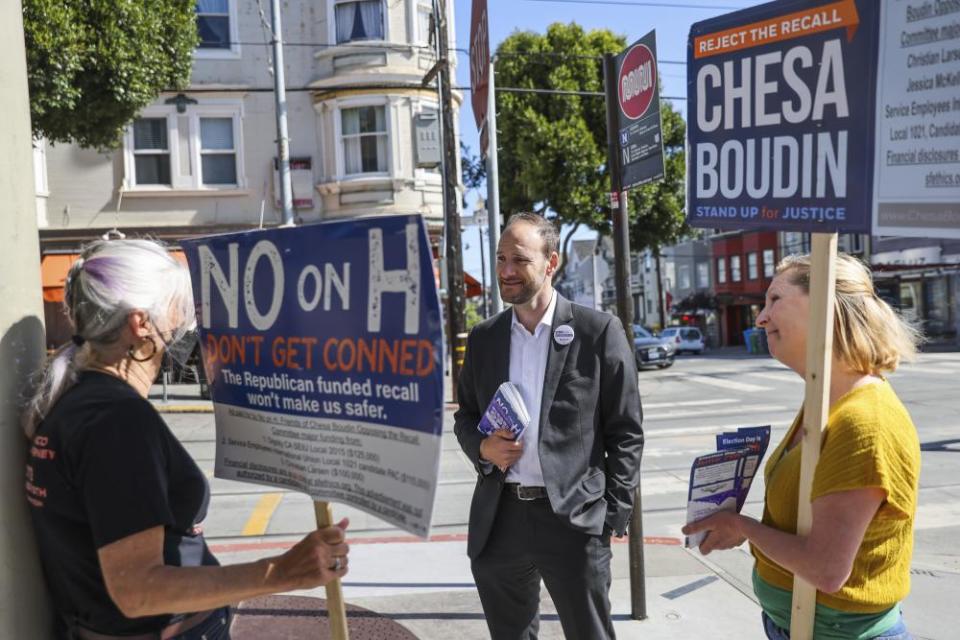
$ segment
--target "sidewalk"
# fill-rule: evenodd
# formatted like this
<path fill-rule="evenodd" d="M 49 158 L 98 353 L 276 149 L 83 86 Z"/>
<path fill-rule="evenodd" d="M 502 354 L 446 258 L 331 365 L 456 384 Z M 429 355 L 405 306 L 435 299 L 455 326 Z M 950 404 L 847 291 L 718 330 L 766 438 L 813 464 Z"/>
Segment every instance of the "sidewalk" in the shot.
<path fill-rule="evenodd" d="M 347 535 L 351 545 L 350 572 L 342 584 L 347 605 L 362 608 L 353 614 L 358 623 L 375 615 L 398 630 L 398 624 L 421 640 L 481 640 L 489 637 L 466 554 L 466 525 L 439 530 L 428 540 L 420 540 L 402 532 Z M 678 538 L 647 538 L 644 545 L 646 620 L 631 620 L 630 568 L 627 540 L 613 541 L 611 602 L 615 628 L 619 639 L 655 640 L 706 637 L 729 639 L 763 640 L 759 608 L 754 599 L 750 582 L 753 560 L 745 548 L 715 553 L 707 557 L 681 547 Z M 955 555 L 946 556 L 914 553 L 911 592 L 903 607 L 908 626 L 917 640 L 951 638 L 956 624 L 949 620 L 960 592 L 960 570 Z M 210 546 L 223 563 L 243 562 L 283 552 L 297 539 L 269 537 L 221 538 Z M 213 404 L 198 398 L 198 390 L 185 386 L 170 387 L 165 403 L 157 386 L 151 391 L 151 399 L 160 411 L 211 412 Z M 546 589 L 542 589 L 540 639 L 561 640 L 564 636 Z M 324 637 L 316 626 L 305 636 L 291 626 L 297 614 L 273 617 L 269 624 L 275 637 Z M 325 616 L 325 592 L 323 588 L 293 595 L 314 597 L 309 608 L 316 618 Z M 393 634 L 369 635 L 351 630 L 355 640 L 370 637 L 398 640 L 404 636 Z M 447 403 L 444 412 L 445 431 L 450 431 L 455 405 Z M 926 536 L 950 536 L 950 529 L 923 531 Z M 237 636 L 237 640 L 260 636 Z"/>

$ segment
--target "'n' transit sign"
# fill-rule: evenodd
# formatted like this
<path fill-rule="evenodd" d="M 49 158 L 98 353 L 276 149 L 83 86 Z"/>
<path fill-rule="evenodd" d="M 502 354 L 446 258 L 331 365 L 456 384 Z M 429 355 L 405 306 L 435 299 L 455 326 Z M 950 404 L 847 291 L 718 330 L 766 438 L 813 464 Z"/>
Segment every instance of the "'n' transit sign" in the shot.
<path fill-rule="evenodd" d="M 688 46 L 688 223 L 698 227 L 737 229 L 766 229 L 823 232 L 866 232 L 870 231 L 873 187 L 874 105 L 879 7 L 875 0 L 845 0 L 834 2 L 791 0 L 766 4 L 693 25 Z"/>

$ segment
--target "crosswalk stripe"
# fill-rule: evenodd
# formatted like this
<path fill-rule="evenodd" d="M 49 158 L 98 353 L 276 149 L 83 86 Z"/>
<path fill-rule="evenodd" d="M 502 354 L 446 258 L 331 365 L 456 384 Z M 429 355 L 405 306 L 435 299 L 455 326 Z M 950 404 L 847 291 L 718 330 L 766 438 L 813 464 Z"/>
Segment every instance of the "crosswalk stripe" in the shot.
<path fill-rule="evenodd" d="M 784 372 L 745 372 L 745 375 L 780 382 L 803 382 L 803 379 L 794 373 Z"/>
<path fill-rule="evenodd" d="M 739 400 L 734 398 L 725 398 L 721 399 L 716 399 L 658 403 L 643 403 L 644 410 L 656 408 L 691 406 L 699 406 L 725 404 L 739 402 Z"/>
<path fill-rule="evenodd" d="M 715 409 L 711 408 L 688 411 L 670 411 L 662 413 L 645 414 L 644 419 L 648 421 L 667 420 L 672 420 L 681 418 L 698 417 L 709 418 L 713 416 L 726 415 L 734 415 L 751 413 L 774 412 L 780 412 L 789 410 L 786 406 L 780 405 L 741 405 L 736 407 L 718 408 Z"/>
<path fill-rule="evenodd" d="M 241 535 L 246 536 L 256 536 L 264 534 L 274 513 L 282 498 L 282 494 L 278 493 L 269 493 L 260 498 L 251 515 L 243 529 Z"/>
<path fill-rule="evenodd" d="M 694 374 L 689 374 L 685 377 L 690 381 L 711 386 L 732 390 L 753 392 L 772 391 L 771 387 L 757 385 L 720 378 L 705 376 Z"/>
<path fill-rule="evenodd" d="M 645 423 L 644 434 L 646 439 L 655 438 L 678 437 L 697 435 L 710 435 L 747 426 L 755 426 L 759 422 L 743 420 L 737 423 L 731 424 L 691 427 L 686 427 L 655 429 L 648 428 Z M 766 420 L 761 422 L 765 425 L 769 425 L 773 428 L 788 426 L 792 424 L 792 420 L 780 420 L 772 421 Z"/>

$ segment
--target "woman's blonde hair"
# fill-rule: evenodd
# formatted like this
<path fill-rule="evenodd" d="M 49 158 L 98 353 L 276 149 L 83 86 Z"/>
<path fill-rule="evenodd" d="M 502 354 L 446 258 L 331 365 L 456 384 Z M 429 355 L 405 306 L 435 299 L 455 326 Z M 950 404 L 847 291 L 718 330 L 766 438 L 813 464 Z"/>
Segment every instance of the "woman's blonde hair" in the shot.
<path fill-rule="evenodd" d="M 913 359 L 922 338 L 920 332 L 876 294 L 869 268 L 855 257 L 842 253 L 837 255 L 835 265 L 836 279 L 834 303 L 834 325 L 833 346 L 834 354 L 853 369 L 864 374 L 877 374 L 895 370 L 901 361 Z M 789 281 L 809 294 L 811 259 L 809 254 L 786 256 L 776 268 L 777 275 L 786 274 Z"/>

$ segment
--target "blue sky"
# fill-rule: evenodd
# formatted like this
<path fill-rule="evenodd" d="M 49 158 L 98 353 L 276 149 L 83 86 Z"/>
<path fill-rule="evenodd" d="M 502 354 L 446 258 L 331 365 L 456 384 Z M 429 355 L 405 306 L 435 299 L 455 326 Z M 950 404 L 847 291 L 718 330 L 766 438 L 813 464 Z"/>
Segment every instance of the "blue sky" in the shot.
<path fill-rule="evenodd" d="M 488 8 L 491 52 L 495 51 L 500 42 L 515 31 L 530 31 L 544 33 L 548 25 L 555 22 L 575 22 L 587 29 L 607 28 L 626 37 L 628 43 L 638 39 L 652 29 L 656 29 L 663 96 L 686 96 L 685 64 L 665 64 L 665 61 L 685 61 L 687 37 L 692 23 L 758 3 L 747 0 L 666 0 L 658 3 L 674 7 L 658 7 L 633 4 L 642 0 L 610 0 L 621 4 L 603 4 L 532 0 L 487 0 Z M 475 154 L 479 148 L 479 139 L 470 103 L 470 92 L 464 92 L 464 101 L 460 110 L 461 138 Z M 456 47 L 468 48 L 472 0 L 455 0 Z M 470 247 L 464 251 L 464 268 L 479 280 L 480 260 L 478 233 L 475 227 L 467 227 L 463 239 Z M 469 61 L 466 53 L 458 53 L 457 86 L 469 86 Z M 471 208 L 478 195 L 473 193 L 466 198 Z M 684 113 L 684 101 L 674 101 L 674 106 Z M 682 8 L 677 5 L 698 5 L 706 8 Z"/>

